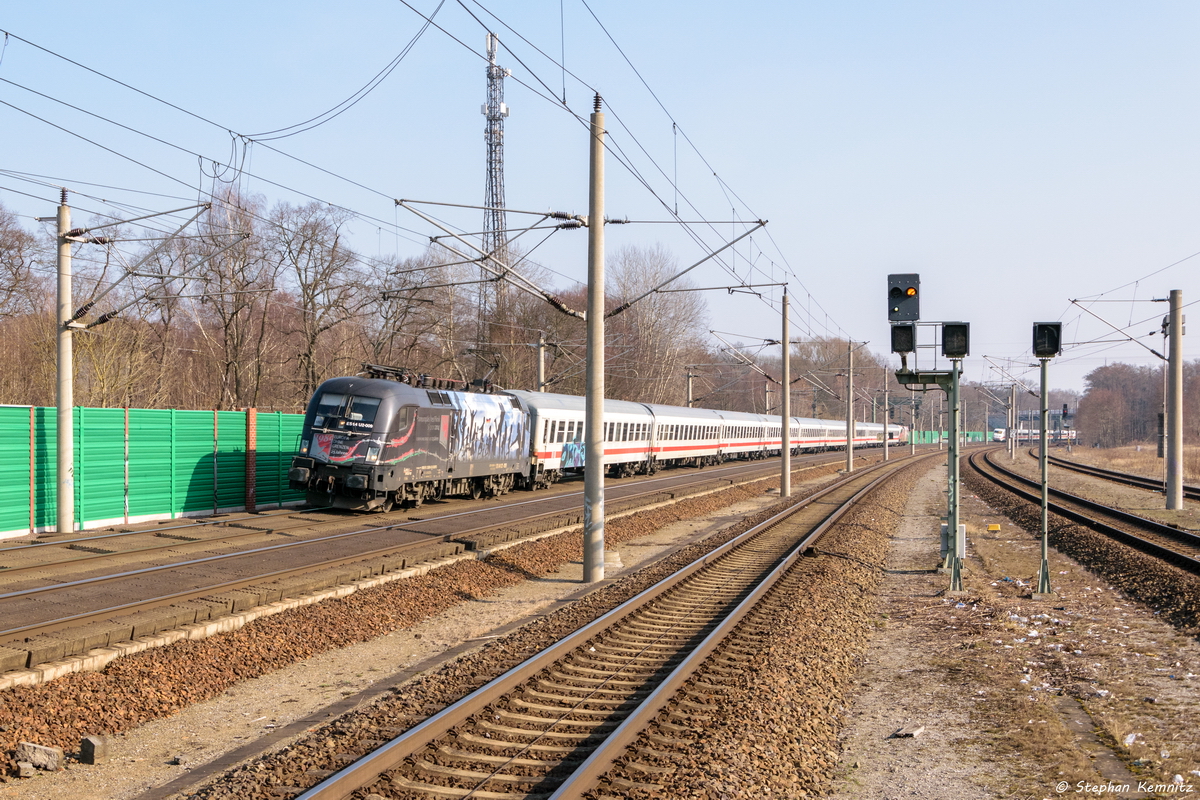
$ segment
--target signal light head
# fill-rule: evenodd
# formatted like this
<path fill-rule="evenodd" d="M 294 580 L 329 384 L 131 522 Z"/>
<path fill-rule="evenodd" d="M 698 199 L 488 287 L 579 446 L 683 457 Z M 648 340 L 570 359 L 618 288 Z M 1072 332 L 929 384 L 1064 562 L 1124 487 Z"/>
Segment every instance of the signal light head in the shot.
<path fill-rule="evenodd" d="M 888 317 L 890 321 L 916 321 L 920 319 L 919 306 L 919 287 L 920 281 L 919 274 L 911 273 L 903 274 L 889 274 L 888 279 Z"/>
<path fill-rule="evenodd" d="M 891 351 L 894 353 L 908 353 L 915 351 L 915 332 L 916 326 L 912 324 L 894 324 L 891 328 Z"/>
<path fill-rule="evenodd" d="M 1042 358 L 1053 358 L 1061 353 L 1061 322 L 1048 322 L 1046 323 L 1034 323 L 1033 328 L 1033 352 L 1035 357 Z"/>
<path fill-rule="evenodd" d="M 942 351 L 944 356 L 955 360 L 965 358 L 969 353 L 969 323 L 962 322 L 942 323 Z"/>

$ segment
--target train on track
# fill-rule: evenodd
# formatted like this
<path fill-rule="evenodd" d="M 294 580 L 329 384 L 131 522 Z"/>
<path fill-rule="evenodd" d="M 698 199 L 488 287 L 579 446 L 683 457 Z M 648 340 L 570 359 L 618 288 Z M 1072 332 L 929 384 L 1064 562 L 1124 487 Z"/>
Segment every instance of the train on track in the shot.
<path fill-rule="evenodd" d="M 1051 444 L 1058 443 L 1075 443 L 1077 439 L 1077 431 L 1073 429 L 1048 430 L 1048 440 Z M 1014 431 L 1018 443 L 1040 442 L 1040 430 L 1021 428 Z M 993 432 L 993 441 L 1002 442 L 1007 439 L 1007 431 L 1003 428 L 996 428 Z"/>
<path fill-rule="evenodd" d="M 584 464 L 584 397 L 523 391 L 467 392 L 444 388 L 447 383 L 405 373 L 385 377 L 361 376 L 332 378 L 320 385 L 307 406 L 299 453 L 292 459 L 289 486 L 305 492 L 310 504 L 348 509 L 387 511 L 401 502 L 417 508 L 423 501 L 452 495 L 499 496 L 515 488 L 538 489 L 560 480 L 564 473 L 582 471 Z M 780 455 L 782 443 L 780 416 L 607 400 L 604 406 L 604 466 L 613 477 L 655 473 L 663 467 L 712 465 L 731 459 L 759 459 Z M 792 454 L 845 448 L 846 422 L 792 417 L 790 435 Z M 865 447 L 907 443 L 908 428 L 896 424 L 855 423 L 854 447 Z"/>

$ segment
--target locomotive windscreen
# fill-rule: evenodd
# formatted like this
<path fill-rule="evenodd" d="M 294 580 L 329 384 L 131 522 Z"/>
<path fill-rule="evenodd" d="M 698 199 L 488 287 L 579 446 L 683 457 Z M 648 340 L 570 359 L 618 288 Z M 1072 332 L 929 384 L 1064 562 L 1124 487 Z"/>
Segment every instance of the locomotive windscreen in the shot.
<path fill-rule="evenodd" d="M 361 424 L 352 427 L 364 427 L 368 429 L 373 425 L 380 403 L 380 398 L 364 397 L 338 393 L 324 392 L 319 398 L 313 423 L 314 427 L 324 427 L 328 418 L 341 418 L 348 421 Z"/>

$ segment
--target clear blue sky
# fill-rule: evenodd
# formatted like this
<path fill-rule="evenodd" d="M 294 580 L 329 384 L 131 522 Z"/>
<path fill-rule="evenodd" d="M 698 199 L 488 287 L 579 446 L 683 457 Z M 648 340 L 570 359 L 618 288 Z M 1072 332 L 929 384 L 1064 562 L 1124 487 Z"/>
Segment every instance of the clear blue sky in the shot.
<path fill-rule="evenodd" d="M 307 132 L 268 143 L 260 134 L 308 120 L 356 92 L 410 43 L 423 20 L 400 1 L 111 3 L 5 4 L 0 28 L 215 123 L 207 124 L 10 37 L 0 70 L 0 199 L 26 221 L 52 214 L 58 192 L 12 175 L 31 172 L 73 189 L 78 219 L 122 205 L 166 211 L 212 188 L 211 161 L 244 165 L 243 186 L 274 201 L 324 200 L 357 211 L 356 244 L 365 253 L 419 253 L 429 229 L 391 203 L 393 197 L 480 204 L 484 194 L 484 29 L 465 9 L 487 21 L 503 40 L 500 63 L 514 71 L 506 86 L 506 189 L 510 208 L 587 212 L 586 118 L 594 89 L 604 95 L 610 139 L 607 202 L 609 216 L 665 220 L 678 199 L 682 219 L 769 219 L 769 236 L 758 233 L 721 266 L 709 263 L 692 273 L 698 285 L 789 280 L 795 336 L 846 335 L 887 352 L 886 275 L 919 271 L 924 292 L 923 319 L 972 322 L 971 380 L 999 379 L 982 355 L 1028 364 L 1031 322 L 1062 319 L 1069 347 L 1052 372 L 1056 385 L 1082 389 L 1084 374 L 1107 361 L 1158 362 L 1138 345 L 1081 344 L 1117 335 L 1068 301 L 1105 295 L 1090 310 L 1150 343 L 1166 305 L 1139 302 L 1183 288 L 1185 302 L 1200 301 L 1199 258 L 1163 269 L 1200 251 L 1200 121 L 1197 111 L 1199 5 L 1193 2 L 764 2 L 588 2 L 641 79 L 581 2 L 446 2 L 430 28 L 378 88 L 337 118 Z M 764 299 L 708 292 L 713 327 L 746 342 L 778 336 L 778 289 Z M 608 227 L 608 248 L 663 242 L 685 267 L 734 234 L 736 225 L 696 227 L 700 243 L 670 225 Z M 585 278 L 585 233 L 561 233 L 537 253 L 563 288 Z M 25 91 L 29 88 L 205 157 L 203 169 L 195 157 Z M 463 229 L 478 230 L 482 214 L 445 215 Z M 409 0 L 423 14 L 433 12 L 437 0 Z"/>

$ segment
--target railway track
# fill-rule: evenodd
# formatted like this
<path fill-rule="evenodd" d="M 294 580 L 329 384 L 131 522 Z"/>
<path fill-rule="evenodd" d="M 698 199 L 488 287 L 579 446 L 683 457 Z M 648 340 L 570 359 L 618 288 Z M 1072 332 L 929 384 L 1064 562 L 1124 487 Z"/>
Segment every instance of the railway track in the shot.
<path fill-rule="evenodd" d="M 1048 456 L 1049 463 L 1056 467 L 1130 486 L 1141 488 L 1160 493 L 1164 493 L 1164 481 L 1143 476 L 1092 466 L 1055 456 Z M 1184 485 L 1183 489 L 1185 499 L 1200 500 L 1200 487 Z M 1031 455 L 1035 455 L 1035 451 L 1029 451 Z"/>
<path fill-rule="evenodd" d="M 704 726 L 705 703 L 695 695 L 679 697 L 678 690 L 718 647 L 757 646 L 727 642 L 732 635 L 755 640 L 756 626 L 740 627 L 803 554 L 855 502 L 911 461 L 905 460 L 858 471 L 747 532 L 523 662 L 298 796 L 303 800 L 337 800 L 365 795 L 379 789 L 394 797 L 485 798 L 503 800 L 530 797 L 576 797 L 598 789 L 598 796 L 625 796 L 632 789 L 655 791 L 650 767 L 645 781 L 601 777 L 657 713 L 674 704 L 672 724 Z M 725 651 L 725 657 L 736 662 L 738 654 Z"/>
<path fill-rule="evenodd" d="M 1116 509 L 1051 487 L 1049 491 L 1049 511 L 1188 570 L 1200 573 L 1200 534 L 1170 526 Z M 999 465 L 990 457 L 998 453 L 998 448 L 972 454 L 968 460 L 971 467 L 979 474 L 1010 492 L 1039 505 L 1041 501 L 1040 484 Z"/>
<path fill-rule="evenodd" d="M 420 563 L 578 523 L 581 518 L 581 493 L 568 483 L 557 492 L 512 495 L 507 503 L 447 503 L 443 514 L 430 504 L 418 518 L 412 510 L 372 516 L 289 512 L 205 520 L 46 541 L 0 549 L 0 603 L 5 612 L 0 623 L 0 671 L 28 667 L 228 614 L 387 572 L 408 569 Z M 610 514 L 767 477 L 774 472 L 769 461 L 698 471 L 682 471 L 646 480 L 618 482 L 607 489 Z M 808 466 L 820 466 L 831 458 L 809 459 Z"/>

